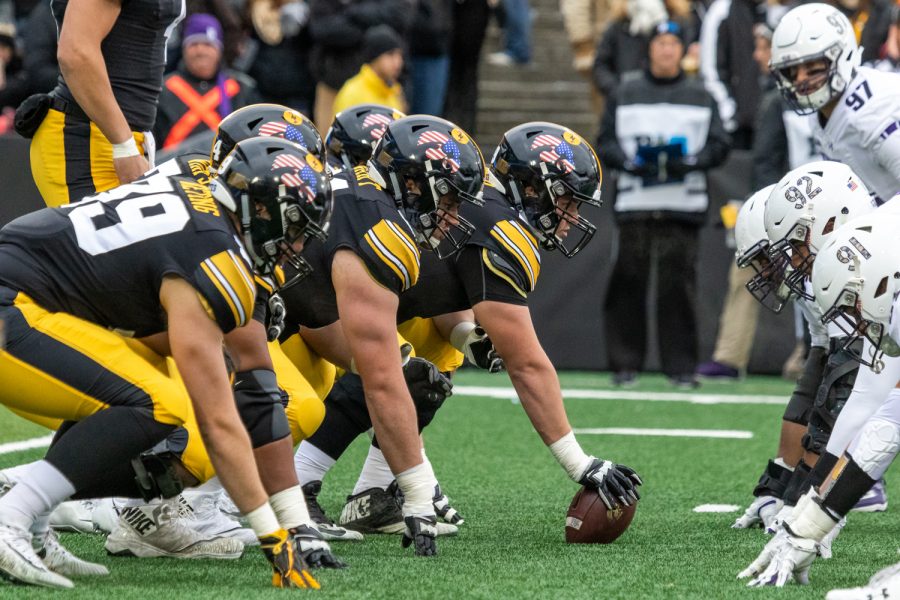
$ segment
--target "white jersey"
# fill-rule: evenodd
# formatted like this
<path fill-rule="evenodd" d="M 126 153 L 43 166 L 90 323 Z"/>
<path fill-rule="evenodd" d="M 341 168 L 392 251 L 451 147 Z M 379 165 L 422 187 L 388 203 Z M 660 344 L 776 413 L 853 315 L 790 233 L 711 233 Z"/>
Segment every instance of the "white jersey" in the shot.
<path fill-rule="evenodd" d="M 845 163 L 853 169 L 880 202 L 885 202 L 900 192 L 900 74 L 881 72 L 868 67 L 860 67 L 840 99 L 823 129 L 818 118 L 814 122 L 814 132 L 825 158 Z"/>

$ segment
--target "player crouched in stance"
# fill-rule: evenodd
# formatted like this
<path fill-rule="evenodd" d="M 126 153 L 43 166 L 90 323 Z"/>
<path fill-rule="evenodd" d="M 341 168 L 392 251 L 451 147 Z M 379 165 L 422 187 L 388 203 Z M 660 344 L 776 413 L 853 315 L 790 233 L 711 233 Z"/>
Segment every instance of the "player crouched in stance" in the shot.
<path fill-rule="evenodd" d="M 105 568 L 76 559 L 56 545 L 47 549 L 47 514 L 65 498 L 135 497 L 140 491 L 134 481 L 129 460 L 159 442 L 186 420 L 191 406 L 215 468 L 235 504 L 247 517 L 272 568 L 275 587 L 319 587 L 303 565 L 293 538 L 283 527 L 260 480 L 247 432 L 236 408 L 222 353 L 223 335 L 250 322 L 256 293 L 248 251 L 256 257 L 288 251 L 303 240 L 310 220 L 303 208 L 310 199 L 296 164 L 304 160 L 306 151 L 289 141 L 262 138 L 241 142 L 220 172 L 216 210 L 191 195 L 197 184 L 192 178 L 155 176 L 97 195 L 76 205 L 34 212 L 12 222 L 0 231 L 0 317 L 5 322 L 7 344 L 0 354 L 0 402 L 21 412 L 75 422 L 58 434 L 44 460 L 32 464 L 0 502 L 0 572 L 13 581 L 57 587 L 73 587 L 67 576 L 106 573 Z M 165 333 L 183 384 L 168 374 L 164 356 L 132 338 Z"/>
<path fill-rule="evenodd" d="M 900 214 L 880 209 L 870 214 L 853 220 L 837 231 L 821 248 L 813 266 L 812 288 L 826 323 L 832 323 L 845 332 L 851 340 L 862 339 L 872 350 L 856 357 L 863 365 L 879 369 L 884 356 L 900 356 L 898 316 L 900 318 L 900 254 L 896 242 L 900 229 Z M 823 540 L 832 533 L 851 509 L 884 473 L 900 449 L 900 401 L 889 397 L 858 431 L 822 485 L 807 492 L 800 500 L 780 531 L 742 575 L 758 575 L 753 584 L 782 586 L 793 580 L 801 584 L 808 583 L 809 571 Z M 895 566 L 877 573 L 866 588 L 832 591 L 828 599 L 887 598 L 900 591 L 900 570 Z"/>

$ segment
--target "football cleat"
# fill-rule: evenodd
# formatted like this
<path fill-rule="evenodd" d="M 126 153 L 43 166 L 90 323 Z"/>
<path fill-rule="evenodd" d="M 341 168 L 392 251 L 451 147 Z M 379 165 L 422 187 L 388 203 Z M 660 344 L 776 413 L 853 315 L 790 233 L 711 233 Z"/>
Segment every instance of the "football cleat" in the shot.
<path fill-rule="evenodd" d="M 332 541 L 361 541 L 365 538 L 362 533 L 336 525 L 327 515 L 324 510 L 318 502 L 317 498 L 321 491 L 322 481 L 313 481 L 301 486 L 310 516 L 317 527 L 319 532 L 325 540 Z"/>
<path fill-rule="evenodd" d="M 887 510 L 888 504 L 888 500 L 886 491 L 883 480 L 879 480 L 874 484 L 866 494 L 865 493 L 851 510 L 851 512 L 883 512 Z"/>
<path fill-rule="evenodd" d="M 78 500 L 76 501 L 69 501 L 60 503 L 52 512 L 50 516 L 50 526 L 55 530 L 60 531 L 80 533 L 95 533 L 99 531 L 93 520 L 94 500 Z"/>
<path fill-rule="evenodd" d="M 32 534 L 28 531 L 9 525 L 0 525 L 0 577 L 16 583 L 20 583 L 50 587 L 67 588 L 73 588 L 74 584 L 67 578 L 50 570 L 41 560 L 32 547 Z"/>
<path fill-rule="evenodd" d="M 90 576 L 102 576 L 109 575 L 108 569 L 103 565 L 89 562 L 77 557 L 61 545 L 56 532 L 51 529 L 45 533 L 34 537 L 32 541 L 33 548 L 46 567 L 56 573 L 67 577 Z"/>
<path fill-rule="evenodd" d="M 246 546 L 258 545 L 259 541 L 253 530 L 242 526 L 240 522 L 222 510 L 223 498 L 227 495 L 223 488 L 212 492 L 186 492 L 181 497 L 190 511 L 186 513 L 186 518 L 191 522 L 192 528 L 201 533 L 213 537 L 226 537 L 238 539 Z"/>
<path fill-rule="evenodd" d="M 189 559 L 199 558 L 236 559 L 243 553 L 244 545 L 240 540 L 228 537 L 218 537 L 203 533 L 195 529 L 195 521 L 190 518 L 190 512 L 181 498 L 175 498 L 152 504 L 126 507 L 120 510 L 119 517 L 115 530 L 108 537 L 105 546 L 108 553 L 117 556 L 134 556 L 143 558 L 166 557 Z"/>
<path fill-rule="evenodd" d="M 353 495 L 349 496 L 340 516 L 339 524 L 347 528 L 365 533 L 403 534 L 407 528 L 402 513 L 402 494 L 396 481 L 393 481 L 386 490 L 379 488 L 372 488 Z M 456 535 L 458 531 L 458 526 L 447 523 L 436 523 L 437 535 Z"/>

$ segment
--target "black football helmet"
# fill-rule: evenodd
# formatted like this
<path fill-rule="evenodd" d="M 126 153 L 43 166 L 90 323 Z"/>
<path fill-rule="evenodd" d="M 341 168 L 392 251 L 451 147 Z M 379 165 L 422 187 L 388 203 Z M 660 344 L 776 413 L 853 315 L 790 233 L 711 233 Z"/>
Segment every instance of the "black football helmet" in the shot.
<path fill-rule="evenodd" d="M 298 254 L 309 237 L 326 239 L 332 208 L 332 196 L 329 178 L 321 161 L 300 145 L 279 138 L 257 137 L 238 142 L 222 163 L 209 184 L 212 195 L 222 206 L 237 216 L 240 223 L 240 233 L 259 273 L 273 276 L 276 266 L 285 261 L 297 270 L 289 281 L 282 282 L 281 290 L 296 283 L 311 272 L 311 266 Z"/>
<path fill-rule="evenodd" d="M 481 192 L 484 174 L 484 162 L 479 148 L 463 130 L 452 123 L 437 117 L 422 115 L 415 115 L 396 120 L 390 124 L 373 150 L 371 166 L 381 177 L 400 208 L 414 226 L 419 244 L 431 249 L 442 259 L 459 251 L 472 235 L 475 228 L 458 214 L 459 202 L 466 201 L 482 206 Z"/>
<path fill-rule="evenodd" d="M 252 137 L 267 136 L 283 138 L 298 144 L 314 155 L 321 162 L 325 162 L 325 147 L 320 134 L 311 121 L 301 113 L 286 106 L 275 104 L 254 104 L 242 108 L 226 116 L 220 123 L 213 141 L 210 158 L 212 170 L 216 170 L 238 142 Z"/>
<path fill-rule="evenodd" d="M 505 188 L 506 197 L 516 209 L 523 213 L 537 234 L 543 248 L 550 250 L 557 249 L 568 258 L 575 255 L 591 240 L 597 228 L 580 214 L 581 204 L 600 207 L 602 171 L 594 150 L 583 138 L 563 126 L 545 122 L 532 122 L 517 126 L 505 133 L 491 161 L 491 170 Z M 570 240 L 572 227 L 582 233 L 573 241 Z"/>
<path fill-rule="evenodd" d="M 351 170 L 355 166 L 366 163 L 372 157 L 372 151 L 390 123 L 406 116 L 398 110 L 378 104 L 362 104 L 344 110 L 337 114 L 325 138 L 325 144 L 328 151 L 332 155 L 340 158 L 346 169 Z"/>

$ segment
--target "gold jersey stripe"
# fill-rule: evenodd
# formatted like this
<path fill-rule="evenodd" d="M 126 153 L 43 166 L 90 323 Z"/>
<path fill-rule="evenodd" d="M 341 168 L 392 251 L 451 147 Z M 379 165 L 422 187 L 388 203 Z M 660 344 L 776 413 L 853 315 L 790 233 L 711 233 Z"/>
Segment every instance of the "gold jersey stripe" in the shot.
<path fill-rule="evenodd" d="M 483 263 L 487 266 L 489 270 L 512 286 L 514 290 L 527 299 L 527 293 L 514 281 L 507 275 L 493 265 L 488 255 L 488 251 L 486 248 L 482 248 L 482 257 Z"/>
<path fill-rule="evenodd" d="M 518 261 L 528 277 L 530 289 L 534 289 L 540 270 L 540 259 L 535 247 L 522 231 L 509 221 L 499 221 L 491 231 L 491 235 L 508 250 L 509 254 Z"/>
<path fill-rule="evenodd" d="M 241 319 L 235 321 L 237 326 L 241 326 L 247 323 L 252 314 L 256 291 L 251 275 L 241 260 L 228 250 L 217 254 L 204 261 L 218 277 L 237 309 L 236 313 L 240 315 Z"/>
<path fill-rule="evenodd" d="M 363 236 L 366 241 L 379 257 L 388 267 L 392 269 L 397 276 L 403 283 L 403 290 L 410 288 L 410 280 L 409 275 L 402 263 L 385 248 L 371 230 Z"/>

